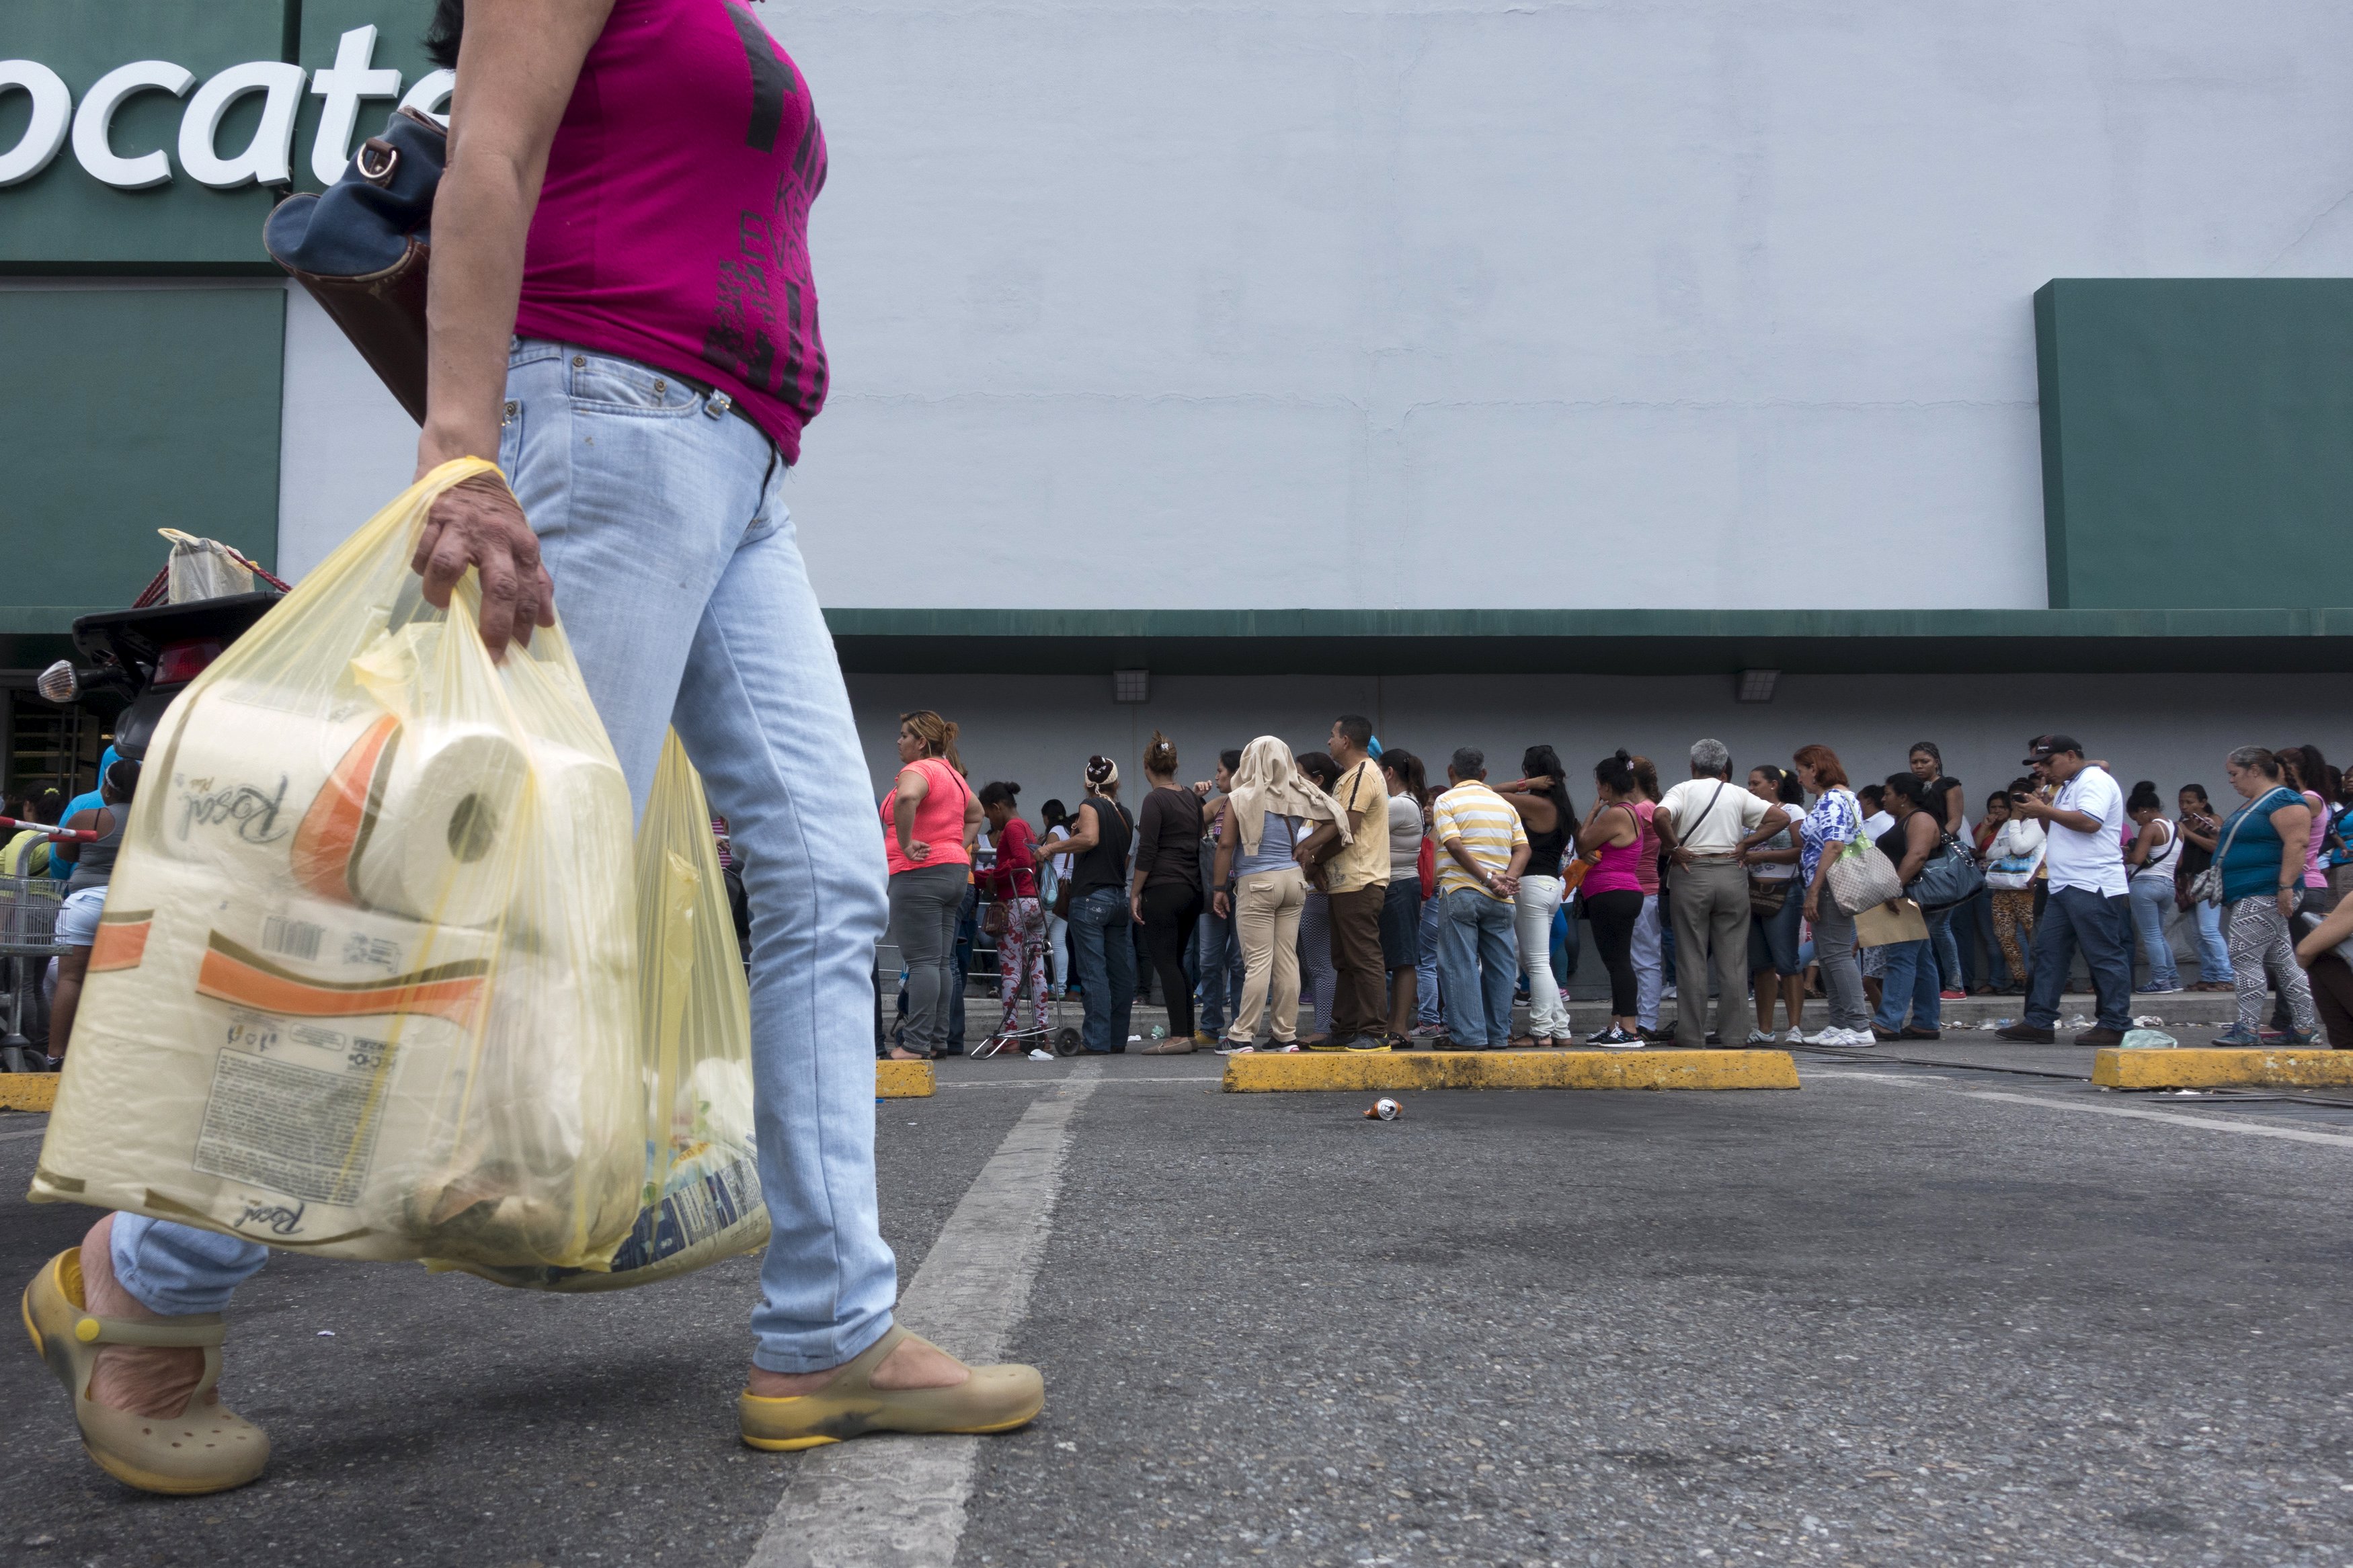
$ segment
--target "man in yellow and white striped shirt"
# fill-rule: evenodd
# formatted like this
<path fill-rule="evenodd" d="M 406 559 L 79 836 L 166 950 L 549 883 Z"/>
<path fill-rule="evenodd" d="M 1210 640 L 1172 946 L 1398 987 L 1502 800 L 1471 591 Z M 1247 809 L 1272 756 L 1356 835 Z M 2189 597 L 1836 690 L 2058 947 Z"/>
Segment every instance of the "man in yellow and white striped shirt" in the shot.
<path fill-rule="evenodd" d="M 1440 847 L 1439 878 L 1440 910 L 1438 941 L 1441 994 L 1450 1039 L 1433 1042 L 1434 1048 L 1501 1049 L 1508 1045 L 1517 959 L 1514 900 L 1519 875 L 1528 861 L 1531 847 L 1516 810 L 1485 784 L 1484 757 L 1477 747 L 1458 748 L 1447 770 L 1451 787 L 1433 801 L 1431 835 Z"/>

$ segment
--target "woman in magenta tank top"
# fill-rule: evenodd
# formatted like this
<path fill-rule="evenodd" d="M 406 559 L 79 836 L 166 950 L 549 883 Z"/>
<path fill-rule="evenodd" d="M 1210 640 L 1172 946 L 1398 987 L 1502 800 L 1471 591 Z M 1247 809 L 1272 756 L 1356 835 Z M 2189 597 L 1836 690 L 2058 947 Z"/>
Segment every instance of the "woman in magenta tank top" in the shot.
<path fill-rule="evenodd" d="M 1596 765 L 1595 775 L 1599 805 L 1575 838 L 1577 853 L 1595 862 L 1580 887 L 1579 905 L 1594 928 L 1596 947 L 1610 977 L 1612 995 L 1610 1022 L 1588 1042 L 1616 1048 L 1630 1048 L 1642 1043 L 1639 1026 L 1637 976 L 1632 956 L 1635 931 L 1645 904 L 1640 865 L 1648 847 L 1656 845 L 1639 806 L 1645 805 L 1627 752 L 1621 750 Z"/>
<path fill-rule="evenodd" d="M 970 1367 L 895 1326 L 896 1262 L 880 1233 L 873 1162 L 872 959 L 885 922 L 885 846 L 844 683 L 784 501 L 783 485 L 829 385 L 807 229 L 828 161 L 807 78 L 767 27 L 793 24 L 792 9 L 725 0 L 438 0 L 427 51 L 455 72 L 448 163 L 432 212 L 427 398 L 416 472 L 468 456 L 496 459 L 501 471 L 448 490 L 435 504 L 413 555 L 427 603 L 444 611 L 462 577 L 480 575 L 480 631 L 494 658 L 531 659 L 530 632 L 562 618 L 590 693 L 642 811 L 666 732 L 674 727 L 702 775 L 712 809 L 730 821 L 751 908 L 752 1092 L 761 1189 L 771 1220 L 738 1429 L 752 1447 L 792 1450 L 868 1432 L 997 1432 L 1022 1425 L 1042 1405 L 1042 1381 L 1029 1366 Z M 88 1312 L 151 1318 L 217 1312 L 268 1256 L 255 1242 L 137 1215 L 106 1215 L 78 1253 Z M 104 1344 L 88 1384 L 92 1401 L 120 1410 L 177 1416 L 205 1377 L 206 1352 L 184 1344 Z M 185 1463 L 206 1490 L 250 1482 L 268 1461 L 265 1441 Z M 927 880 L 960 876 L 963 834 L 932 828 L 951 790 L 924 816 Z"/>

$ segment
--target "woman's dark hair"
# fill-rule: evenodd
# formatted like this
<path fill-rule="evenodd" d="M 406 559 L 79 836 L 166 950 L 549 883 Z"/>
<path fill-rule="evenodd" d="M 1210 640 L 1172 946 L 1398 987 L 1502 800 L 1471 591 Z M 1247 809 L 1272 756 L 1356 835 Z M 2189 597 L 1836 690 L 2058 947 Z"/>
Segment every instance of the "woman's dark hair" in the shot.
<path fill-rule="evenodd" d="M 1884 790 L 1883 784 L 1870 784 L 1860 786 L 1855 791 L 1858 802 L 1873 813 L 1883 806 Z"/>
<path fill-rule="evenodd" d="M 1015 805 L 1019 788 L 1018 784 L 997 780 L 985 785 L 978 793 L 978 799 L 984 806 L 1001 805 L 1010 807 Z"/>
<path fill-rule="evenodd" d="M 2006 810 L 2011 804 L 2008 791 L 1997 791 L 1988 795 L 1985 805 L 1989 808 L 1998 803 Z"/>
<path fill-rule="evenodd" d="M 2012 780 L 2010 786 L 2010 792 L 2014 795 L 2034 795 L 2039 788 L 2037 781 L 2031 776 L 2021 776 Z"/>
<path fill-rule="evenodd" d="M 2309 744 L 2280 748 L 2275 753 L 2283 767 L 2293 771 L 2297 787 L 2316 794 L 2322 792 L 2327 774 L 2327 764 L 2320 750 Z"/>
<path fill-rule="evenodd" d="M 1826 745 L 1816 743 L 1799 748 L 1792 756 L 1795 765 L 1813 770 L 1822 789 L 1850 784 L 1849 777 L 1835 752 Z"/>
<path fill-rule="evenodd" d="M 1801 782 L 1793 770 L 1778 768 L 1773 769 L 1778 775 L 1777 793 L 1782 804 L 1801 805 L 1805 805 L 1805 792 Z"/>
<path fill-rule="evenodd" d="M 1637 783 L 1630 753 L 1621 748 L 1609 757 L 1603 759 L 1595 765 L 1594 773 L 1597 784 L 1621 796 L 1632 794 Z"/>
<path fill-rule="evenodd" d="M 1900 797 L 1915 809 L 1926 809 L 1928 802 L 1927 782 L 1908 772 L 1888 775 L 1881 786 L 1881 798 L 1883 805 L 1890 795 Z"/>
<path fill-rule="evenodd" d="M 1523 777 L 1549 779 L 1551 787 L 1539 792 L 1556 806 L 1562 828 L 1574 833 L 1581 825 L 1566 784 L 1564 768 L 1554 748 L 1546 744 L 1538 744 L 1527 748 L 1524 752 L 1522 764 Z"/>
<path fill-rule="evenodd" d="M 1394 773 L 1406 787 L 1409 795 L 1419 805 L 1426 805 L 1428 802 L 1428 789 L 1425 764 L 1413 753 L 1400 748 L 1386 749 L 1380 760 L 1383 768 Z"/>
<path fill-rule="evenodd" d="M 1628 756 L 1628 764 L 1647 798 L 1654 802 L 1661 798 L 1658 775 L 1654 764 L 1645 756 L 1636 754 Z"/>
<path fill-rule="evenodd" d="M 1336 784 L 1340 770 L 1334 759 L 1324 752 L 1319 751 L 1298 754 L 1294 761 L 1300 771 L 1310 778 L 1319 788 L 1328 792 Z"/>
<path fill-rule="evenodd" d="M 1941 753 L 1937 746 L 1932 742 L 1923 741 L 1913 744 L 1907 751 L 1907 758 L 1913 754 L 1925 752 L 1932 758 L 1941 773 L 1943 767 Z"/>
<path fill-rule="evenodd" d="M 2162 810 L 2162 803 L 2154 781 L 2137 781 L 2132 787 L 2126 802 L 2127 813 L 2144 810 Z"/>
<path fill-rule="evenodd" d="M 1040 808 L 1040 817 L 1048 828 L 1064 826 L 1071 819 L 1066 805 L 1058 797 L 1047 800 Z"/>
<path fill-rule="evenodd" d="M 2204 785 L 2192 783 L 2182 785 L 2178 793 L 2193 795 L 2200 804 L 2210 809 L 2212 805 L 2211 796 Z"/>
<path fill-rule="evenodd" d="M 106 772 L 103 782 L 106 788 L 112 792 L 119 803 L 129 804 L 133 801 L 141 773 L 141 763 L 129 759 L 119 759 Z"/>
<path fill-rule="evenodd" d="M 1174 775 L 1179 764 L 1178 754 L 1172 742 L 1155 727 L 1144 751 L 1142 763 L 1146 774 Z"/>
<path fill-rule="evenodd" d="M 26 815 L 30 819 L 47 825 L 55 825 L 59 821 L 66 801 L 65 795 L 51 785 L 31 792 L 26 802 Z"/>
<path fill-rule="evenodd" d="M 1240 749 L 1227 749 L 1219 752 L 1220 764 L 1230 773 L 1238 773 L 1241 763 L 1242 752 Z"/>
<path fill-rule="evenodd" d="M 456 69 L 464 23 L 465 0 L 436 0 L 435 10 L 423 39 L 424 53 L 438 66 L 446 69 Z"/>

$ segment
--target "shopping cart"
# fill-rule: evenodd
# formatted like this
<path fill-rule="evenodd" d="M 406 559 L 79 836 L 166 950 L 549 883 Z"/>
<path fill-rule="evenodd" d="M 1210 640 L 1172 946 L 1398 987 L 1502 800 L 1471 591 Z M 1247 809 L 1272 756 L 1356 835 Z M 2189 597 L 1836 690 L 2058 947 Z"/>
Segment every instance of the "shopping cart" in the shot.
<path fill-rule="evenodd" d="M 974 1059 L 1008 1055 L 1023 1056 L 1032 1049 L 1046 1048 L 1059 1057 L 1077 1056 L 1083 1047 L 1079 1029 L 1066 1023 L 1066 997 L 1058 994 L 1050 996 L 1051 1022 L 1044 1028 L 1023 1028 L 993 1033 L 969 1053 Z M 1026 974 L 1017 997 L 1017 1016 L 1035 998 L 1029 979 Z"/>
<path fill-rule="evenodd" d="M 46 1071 L 48 1065 L 45 1053 L 29 1039 L 26 1026 L 38 1017 L 40 987 L 49 959 L 66 951 L 53 941 L 64 884 L 45 877 L 30 879 L 0 879 L 0 1070 L 10 1072 Z"/>

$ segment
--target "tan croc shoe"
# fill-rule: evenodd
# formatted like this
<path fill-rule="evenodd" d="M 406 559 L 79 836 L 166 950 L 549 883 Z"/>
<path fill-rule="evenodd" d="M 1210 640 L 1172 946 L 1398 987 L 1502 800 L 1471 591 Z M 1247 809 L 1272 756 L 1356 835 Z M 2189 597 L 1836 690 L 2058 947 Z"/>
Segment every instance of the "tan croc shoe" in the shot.
<path fill-rule="evenodd" d="M 131 1487 L 168 1496 L 206 1494 L 243 1486 L 260 1476 L 269 1457 L 267 1435 L 221 1405 L 203 1403 L 219 1377 L 226 1323 L 217 1313 L 157 1321 L 96 1318 L 85 1310 L 79 1248 L 54 1257 L 22 1294 L 22 1316 L 34 1345 L 71 1394 L 86 1452 L 103 1470 Z M 94 1404 L 87 1394 L 99 1347 L 109 1343 L 202 1348 L 206 1363 L 201 1380 L 177 1417 L 145 1416 Z"/>
<path fill-rule="evenodd" d="M 939 1434 L 991 1434 L 1012 1430 L 1029 1423 L 1043 1408 L 1042 1375 L 1033 1367 L 1012 1363 L 971 1368 L 967 1381 L 951 1387 L 898 1390 L 876 1389 L 870 1381 L 872 1373 L 903 1339 L 918 1338 L 895 1326 L 877 1342 L 835 1373 L 830 1381 L 814 1393 L 796 1397 L 763 1397 L 745 1393 L 739 1397 L 741 1433 L 746 1445 L 767 1451 L 796 1451 L 874 1433 Z"/>

